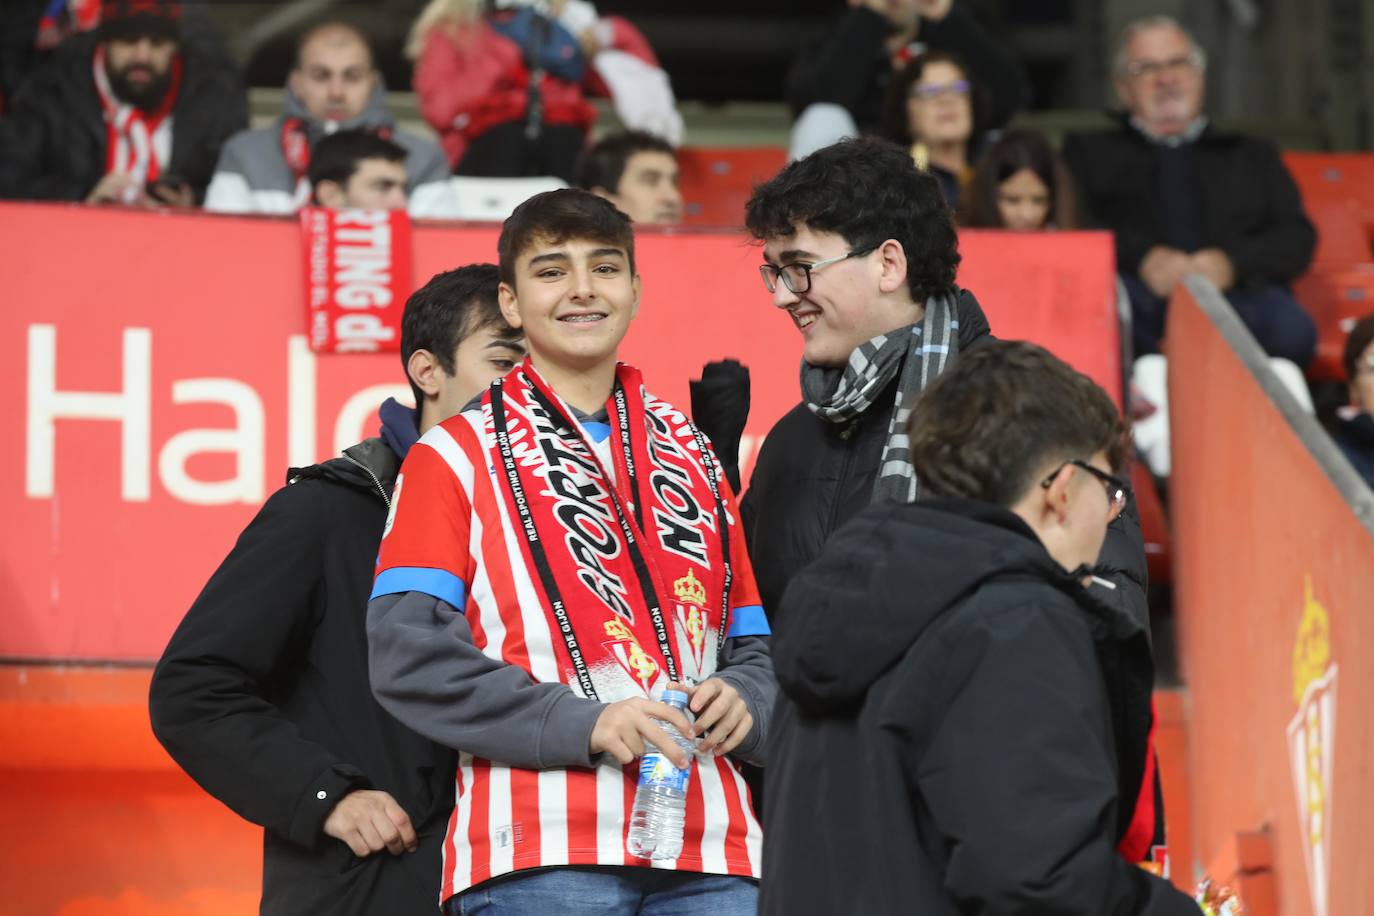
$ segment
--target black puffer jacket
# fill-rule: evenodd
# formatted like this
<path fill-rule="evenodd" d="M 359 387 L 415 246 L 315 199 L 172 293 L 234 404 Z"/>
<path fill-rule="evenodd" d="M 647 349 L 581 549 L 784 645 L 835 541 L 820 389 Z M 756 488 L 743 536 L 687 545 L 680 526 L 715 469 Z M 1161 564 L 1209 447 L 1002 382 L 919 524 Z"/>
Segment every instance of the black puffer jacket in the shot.
<path fill-rule="evenodd" d="M 29 76 L 0 119 L 0 199 L 83 201 L 106 172 L 106 130 L 91 67 L 97 40 L 92 32 L 69 38 L 49 62 Z M 183 75 L 173 114 L 171 159 L 163 174 L 187 182 L 199 204 L 216 166 L 220 148 L 229 136 L 247 125 L 246 93 L 238 69 L 216 36 L 203 29 L 193 29 L 182 39 Z"/>
<path fill-rule="evenodd" d="M 202 787 L 241 816 L 265 827 L 262 914 L 327 914 L 432 913 L 438 908 L 441 846 L 452 805 L 454 754 L 407 729 L 379 706 L 370 691 L 365 620 L 375 561 L 400 458 L 379 438 L 347 449 L 345 457 L 293 472 L 294 482 L 271 496 L 198 597 L 172 637 L 153 675 L 149 706 L 155 734 L 171 755 Z M 417 852 L 395 856 L 383 851 L 359 860 L 345 844 L 322 833 L 324 820 L 341 797 L 357 787 L 389 792 L 409 815 L 420 841 Z"/>
<path fill-rule="evenodd" d="M 741 503 L 751 557 L 761 597 L 775 633 L 788 626 L 780 599 L 790 580 L 816 558 L 832 533 L 869 504 L 896 394 L 894 381 L 892 389 L 882 394 L 869 411 L 850 424 L 840 426 L 816 417 L 803 403 L 796 406 L 775 425 L 761 446 L 748 488 Z M 1100 562 L 1104 576 L 1119 585 L 1112 600 L 1148 627 L 1145 589 L 1147 574 L 1137 511 L 1133 499 L 1110 529 Z M 958 299 L 959 348 L 964 351 L 988 338 L 991 329 L 972 294 L 962 290 Z"/>
<path fill-rule="evenodd" d="M 818 561 L 795 579 L 782 602 L 790 627 L 775 630 L 773 657 L 782 692 L 770 738 L 761 913 L 970 914 L 1080 914 L 1084 916 L 1197 916 L 1197 906 L 1168 883 L 1127 862 L 1116 849 L 1124 836 L 1148 837 L 1153 819 L 1147 800 L 1152 664 L 1144 629 L 1126 614 L 1101 602 L 1054 562 L 1025 521 L 1001 507 L 961 499 L 871 506 L 835 535 Z"/>

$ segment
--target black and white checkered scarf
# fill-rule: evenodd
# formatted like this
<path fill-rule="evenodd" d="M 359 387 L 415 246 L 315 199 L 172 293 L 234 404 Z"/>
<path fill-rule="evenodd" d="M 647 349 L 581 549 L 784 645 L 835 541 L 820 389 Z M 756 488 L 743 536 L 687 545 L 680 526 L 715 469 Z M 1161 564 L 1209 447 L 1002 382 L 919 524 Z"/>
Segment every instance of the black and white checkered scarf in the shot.
<path fill-rule="evenodd" d="M 926 386 L 942 372 L 958 350 L 958 325 L 954 293 L 946 291 L 927 300 L 923 320 L 869 340 L 855 349 L 844 369 L 812 366 L 802 361 L 801 382 L 804 401 L 812 412 L 831 423 L 846 424 L 868 410 L 900 370 L 900 379 L 889 428 L 875 483 L 872 501 L 914 501 L 918 489 L 915 474 L 909 459 L 909 441 L 904 428 L 912 408 Z"/>

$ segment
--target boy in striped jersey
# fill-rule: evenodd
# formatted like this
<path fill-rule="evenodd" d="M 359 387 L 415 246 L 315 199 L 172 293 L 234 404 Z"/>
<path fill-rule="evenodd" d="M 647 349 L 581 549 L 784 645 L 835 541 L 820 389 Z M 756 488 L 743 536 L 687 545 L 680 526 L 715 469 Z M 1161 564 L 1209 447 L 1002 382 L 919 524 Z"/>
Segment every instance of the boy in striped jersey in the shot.
<path fill-rule="evenodd" d="M 423 438 L 403 466 L 369 609 L 370 664 L 375 694 L 386 708 L 417 731 L 459 751 L 455 806 L 445 845 L 442 902 L 450 913 L 581 912 L 640 914 L 754 913 L 762 838 L 736 760 L 759 763 L 775 692 L 768 638 L 733 496 L 707 441 L 682 413 L 646 391 L 637 370 L 616 361 L 616 352 L 641 302 L 630 221 L 608 202 L 585 191 L 567 189 L 534 196 L 507 219 L 499 242 L 502 314 L 526 334 L 531 357 L 460 414 Z M 688 794 L 683 852 L 675 861 L 651 863 L 627 854 L 625 841 L 639 758 L 652 745 L 680 766 L 689 762 L 655 720 L 701 738 Z M 654 699 L 672 682 L 687 686 L 695 722 Z"/>

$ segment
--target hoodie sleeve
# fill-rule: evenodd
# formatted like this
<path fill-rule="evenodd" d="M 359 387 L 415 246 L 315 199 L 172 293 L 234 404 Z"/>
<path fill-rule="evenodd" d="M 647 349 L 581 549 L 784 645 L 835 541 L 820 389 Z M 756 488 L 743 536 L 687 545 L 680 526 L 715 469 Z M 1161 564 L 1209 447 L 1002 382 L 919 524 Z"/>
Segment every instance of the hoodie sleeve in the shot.
<path fill-rule="evenodd" d="M 1032 606 L 1019 606 L 989 615 L 946 636 L 935 656 L 946 659 L 935 701 L 928 708 L 940 711 L 923 741 L 898 728 L 907 770 L 939 833 L 934 842 L 947 853 L 944 884 L 963 914 L 1045 913 L 1198 916 L 1198 906 L 1163 879 L 1148 874 L 1119 856 L 1113 842 L 1118 802 L 1111 721 L 1090 634 L 1080 620 Z M 915 696 L 899 682 L 895 698 Z M 911 672 L 913 681 L 927 672 Z"/>
<path fill-rule="evenodd" d="M 214 173 L 205 191 L 203 207 L 209 212 L 250 213 L 258 211 L 258 207 L 247 179 L 249 168 L 245 158 L 246 148 L 251 141 L 249 132 L 242 132 L 229 139 L 222 148 Z"/>
<path fill-rule="evenodd" d="M 241 816 L 308 848 L 321 838 L 323 822 L 334 805 L 348 790 L 369 785 L 366 774 L 322 745 L 303 737 L 300 731 L 270 700 L 270 684 L 297 663 L 312 635 L 321 580 L 321 543 L 329 518 L 316 489 L 307 483 L 288 486 L 269 499 L 207 584 L 174 633 L 153 674 L 150 691 L 150 715 L 153 732 L 175 761 L 201 786 Z"/>
<path fill-rule="evenodd" d="M 519 667 L 488 657 L 475 645 L 466 618 L 451 605 L 422 591 L 377 596 L 368 605 L 369 668 L 374 694 L 385 709 L 416 732 L 446 746 L 512 766 L 529 769 L 594 765 L 590 752 L 591 733 L 604 705 L 577 696 L 565 684 L 536 682 Z"/>

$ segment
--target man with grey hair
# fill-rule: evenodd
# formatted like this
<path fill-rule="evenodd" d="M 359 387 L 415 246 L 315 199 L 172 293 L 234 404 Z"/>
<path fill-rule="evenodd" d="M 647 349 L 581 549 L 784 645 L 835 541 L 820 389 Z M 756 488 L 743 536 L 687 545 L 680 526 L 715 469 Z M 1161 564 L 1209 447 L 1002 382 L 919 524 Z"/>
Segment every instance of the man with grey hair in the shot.
<path fill-rule="evenodd" d="M 1113 85 L 1124 110 L 1119 128 L 1065 138 L 1064 155 L 1079 184 L 1086 209 L 1098 224 L 1115 232 L 1118 268 L 1131 298 L 1136 354 L 1157 352 L 1163 336 L 1168 295 L 1184 275 L 1199 273 L 1220 288 L 1266 352 L 1305 367 L 1315 351 L 1316 327 L 1287 288 L 1308 266 L 1315 248 L 1315 231 L 1303 210 L 1299 194 L 1275 147 L 1267 141 L 1218 130 L 1203 113 L 1206 55 L 1191 34 L 1171 17 L 1153 16 L 1133 21 L 1123 32 L 1114 61 Z"/>

